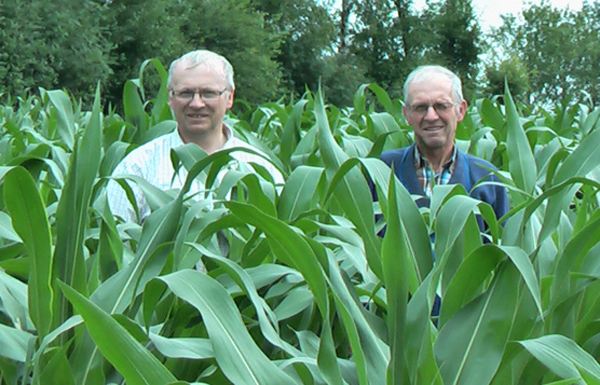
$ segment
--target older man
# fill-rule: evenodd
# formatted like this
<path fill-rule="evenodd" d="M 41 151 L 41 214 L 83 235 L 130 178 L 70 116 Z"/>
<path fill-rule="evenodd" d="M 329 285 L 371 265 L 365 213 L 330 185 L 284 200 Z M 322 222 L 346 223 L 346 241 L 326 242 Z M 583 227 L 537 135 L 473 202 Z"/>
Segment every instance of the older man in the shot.
<path fill-rule="evenodd" d="M 420 66 L 408 75 L 404 88 L 404 103 L 403 112 L 408 122 L 414 129 L 415 143 L 409 147 L 385 152 L 380 156 L 383 161 L 394 168 L 395 174 L 411 194 L 423 196 L 416 202 L 420 207 L 429 206 L 429 201 L 434 185 L 445 184 L 462 184 L 472 197 L 490 204 L 498 219 L 508 212 L 508 201 L 506 189 L 500 185 L 490 184 L 475 186 L 479 181 L 500 181 L 490 170 L 497 170 L 492 164 L 484 160 L 462 152 L 455 146 L 455 135 L 458 123 L 463 120 L 467 109 L 467 102 L 463 99 L 461 81 L 452 71 L 440 66 Z M 482 218 L 478 218 L 480 228 L 484 231 L 486 227 Z"/>
<path fill-rule="evenodd" d="M 245 142 L 234 137 L 231 129 L 223 122 L 225 114 L 233 105 L 235 87 L 232 66 L 224 57 L 210 51 L 200 50 L 187 53 L 172 63 L 169 69 L 168 85 L 170 94 L 169 103 L 177 124 L 176 131 L 153 140 L 134 150 L 124 158 L 114 171 L 113 175 L 133 175 L 141 177 L 155 186 L 164 190 L 182 188 L 188 172 L 182 168 L 176 173 L 172 164 L 170 154 L 172 149 L 188 143 L 195 143 L 209 155 L 217 151 L 238 147 L 247 148 L 260 153 L 260 151 Z M 127 198 L 126 194 L 119 184 L 112 179 L 107 186 L 108 201 L 112 212 L 126 221 L 133 222 L 137 221 L 135 211 Z M 241 151 L 231 152 L 234 161 L 228 167 L 251 170 L 250 164 L 258 164 L 270 172 L 275 183 L 283 183 L 283 176 L 272 164 L 260 156 Z M 150 209 L 140 188 L 131 184 L 139 211 L 139 219 L 141 223 L 150 213 Z M 201 181 L 196 180 L 191 188 L 192 192 L 202 191 L 204 187 Z"/>

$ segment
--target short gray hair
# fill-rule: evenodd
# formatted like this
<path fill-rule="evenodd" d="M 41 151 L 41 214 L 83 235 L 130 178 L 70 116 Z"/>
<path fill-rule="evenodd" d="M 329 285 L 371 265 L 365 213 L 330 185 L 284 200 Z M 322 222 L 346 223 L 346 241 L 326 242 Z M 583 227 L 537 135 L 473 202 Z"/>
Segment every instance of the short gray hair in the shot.
<path fill-rule="evenodd" d="M 206 50 L 196 50 L 187 53 L 172 62 L 169 68 L 168 75 L 168 87 L 172 89 L 172 79 L 175 68 L 181 63 L 186 63 L 188 66 L 184 68 L 190 69 L 205 63 L 215 69 L 222 70 L 228 84 L 230 90 L 235 89 L 234 79 L 234 71 L 232 66 L 226 58 L 214 52 Z"/>
<path fill-rule="evenodd" d="M 459 77 L 453 72 L 443 66 L 435 65 L 423 65 L 425 66 L 420 66 L 413 70 L 408 76 L 404 84 L 404 101 L 407 105 L 409 102 L 409 88 L 412 83 L 420 81 L 424 81 L 432 79 L 434 75 L 443 75 L 451 82 L 452 96 L 455 103 L 459 103 L 463 100 L 462 83 Z"/>

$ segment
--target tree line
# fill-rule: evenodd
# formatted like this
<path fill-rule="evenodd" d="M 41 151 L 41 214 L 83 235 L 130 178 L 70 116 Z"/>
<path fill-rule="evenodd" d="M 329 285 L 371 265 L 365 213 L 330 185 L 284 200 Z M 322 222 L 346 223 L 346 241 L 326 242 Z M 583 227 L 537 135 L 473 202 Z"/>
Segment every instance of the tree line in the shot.
<path fill-rule="evenodd" d="M 505 15 L 501 26 L 484 33 L 471 0 L 441 0 L 428 2 L 423 9 L 416 9 L 412 0 L 343 0 L 335 4 L 332 0 L 159 0 L 150 2 L 139 0 L 30 0 L 1 0 L 0 8 L 0 92 L 17 96 L 40 88 L 64 88 L 85 101 L 100 82 L 107 102 L 119 106 L 125 80 L 139 77 L 140 66 L 145 59 L 156 58 L 166 64 L 188 50 L 204 48 L 218 52 L 229 58 L 235 68 L 238 99 L 255 104 L 290 96 L 298 96 L 321 85 L 329 102 L 339 106 L 351 105 L 355 90 L 363 83 L 375 83 L 388 90 L 391 96 L 399 98 L 404 77 L 418 64 L 433 63 L 444 65 L 457 72 L 465 82 L 466 98 L 501 95 L 507 81 L 514 96 L 524 103 L 555 103 L 584 97 L 596 102 L 600 69 L 597 65 L 600 48 L 596 43 L 600 37 L 600 0 L 586 1 L 580 10 L 556 9 L 545 0 L 539 5 L 528 5 L 521 17 Z"/>

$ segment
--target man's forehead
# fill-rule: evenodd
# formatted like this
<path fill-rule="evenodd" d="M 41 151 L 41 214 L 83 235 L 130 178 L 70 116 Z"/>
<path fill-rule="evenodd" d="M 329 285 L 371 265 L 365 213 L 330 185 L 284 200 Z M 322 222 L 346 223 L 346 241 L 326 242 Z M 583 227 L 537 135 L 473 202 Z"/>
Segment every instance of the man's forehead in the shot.
<path fill-rule="evenodd" d="M 411 99 L 422 98 L 428 99 L 433 98 L 452 97 L 452 84 L 448 79 L 441 77 L 437 79 L 431 79 L 433 78 L 419 80 L 412 83 L 409 88 L 409 94 Z"/>

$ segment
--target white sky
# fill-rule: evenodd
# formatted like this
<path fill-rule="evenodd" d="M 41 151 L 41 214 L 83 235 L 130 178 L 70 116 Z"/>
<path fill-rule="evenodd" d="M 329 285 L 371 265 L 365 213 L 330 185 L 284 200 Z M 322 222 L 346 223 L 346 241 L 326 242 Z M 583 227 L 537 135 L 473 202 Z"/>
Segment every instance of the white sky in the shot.
<path fill-rule="evenodd" d="M 501 25 L 501 20 L 500 15 L 505 14 L 514 14 L 516 17 L 521 11 L 525 7 L 529 4 L 540 4 L 542 0 L 473 0 L 472 3 L 476 14 L 480 16 L 480 26 L 484 31 L 488 31 L 490 27 L 497 27 Z M 554 7 L 562 9 L 568 7 L 573 10 L 580 10 L 582 5 L 582 0 L 550 0 L 549 3 Z M 414 0 L 415 8 L 419 9 L 424 6 L 426 0 Z"/>

